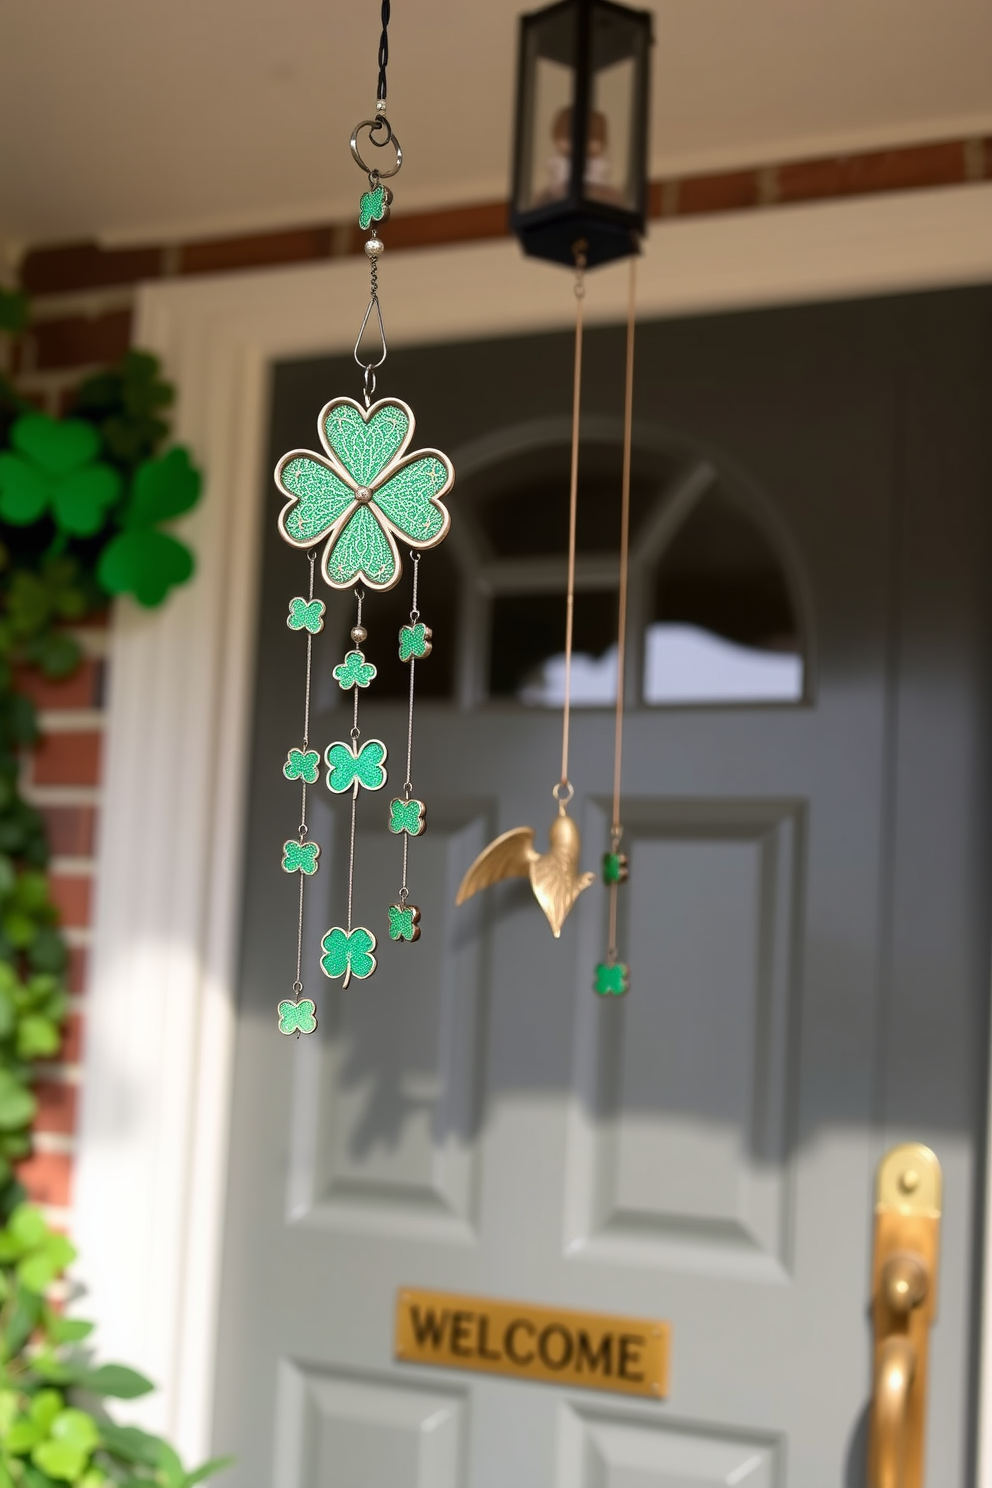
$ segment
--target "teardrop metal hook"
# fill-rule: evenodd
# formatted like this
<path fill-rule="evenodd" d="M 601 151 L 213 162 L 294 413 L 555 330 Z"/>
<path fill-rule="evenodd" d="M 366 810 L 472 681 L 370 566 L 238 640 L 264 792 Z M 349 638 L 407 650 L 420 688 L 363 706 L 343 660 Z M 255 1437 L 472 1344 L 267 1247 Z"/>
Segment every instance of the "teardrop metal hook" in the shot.
<path fill-rule="evenodd" d="M 376 369 L 382 366 L 387 356 L 387 347 L 381 310 L 377 296 L 373 296 L 370 300 L 354 347 L 354 357 L 357 364 L 364 369 Z M 381 354 L 378 359 L 368 360 L 360 354 L 360 350 L 363 338 L 374 309 L 375 313 Z"/>

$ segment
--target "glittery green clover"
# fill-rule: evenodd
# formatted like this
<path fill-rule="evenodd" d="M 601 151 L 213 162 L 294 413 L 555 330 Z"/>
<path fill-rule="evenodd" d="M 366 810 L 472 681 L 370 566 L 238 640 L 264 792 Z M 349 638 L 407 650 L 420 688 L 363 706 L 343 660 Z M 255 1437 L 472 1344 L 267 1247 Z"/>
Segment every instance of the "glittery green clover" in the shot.
<path fill-rule="evenodd" d="M 412 836 L 419 836 L 425 829 L 425 806 L 423 801 L 413 798 L 406 800 L 395 798 L 390 801 L 390 810 L 389 831 L 398 835 L 405 832 Z"/>
<path fill-rule="evenodd" d="M 420 938 L 419 922 L 421 917 L 419 908 L 412 906 L 392 904 L 388 907 L 389 927 L 389 938 L 393 941 L 414 942 Z"/>
<path fill-rule="evenodd" d="M 428 657 L 432 650 L 432 629 L 420 622 L 413 625 L 404 625 L 399 632 L 399 659 L 405 662 L 413 658 L 420 659 Z"/>
<path fill-rule="evenodd" d="M 388 205 L 386 197 L 386 188 L 380 184 L 373 189 L 362 194 L 360 201 L 359 218 L 359 226 L 362 231 L 366 231 L 373 221 L 384 221 L 388 215 Z"/>
<path fill-rule="evenodd" d="M 626 882 L 628 877 L 628 861 L 626 855 L 616 852 L 610 852 L 603 855 L 602 864 L 603 883 L 607 885 L 620 884 Z"/>
<path fill-rule="evenodd" d="M 352 788 L 356 796 L 361 785 L 372 791 L 381 788 L 386 782 L 387 774 L 383 766 L 387 756 L 386 746 L 380 741 L 373 739 L 365 742 L 357 751 L 350 745 L 340 742 L 330 744 L 325 752 L 325 760 L 328 766 L 327 781 L 328 788 L 335 793 L 342 793 Z"/>
<path fill-rule="evenodd" d="M 628 990 L 629 982 L 629 970 L 626 964 L 618 962 L 614 963 L 597 963 L 595 970 L 594 991 L 601 996 L 624 996 Z"/>
<path fill-rule="evenodd" d="M 321 945 L 326 954 L 321 958 L 321 967 L 325 975 L 331 978 L 343 977 L 342 987 L 348 987 L 352 975 L 362 980 L 373 974 L 377 965 L 375 951 L 377 943 L 375 935 L 364 927 L 357 927 L 349 933 L 341 927 L 334 927 L 324 937 Z"/>
<path fill-rule="evenodd" d="M 348 651 L 343 662 L 333 669 L 333 675 L 341 689 L 345 691 L 353 687 L 367 688 L 377 675 L 377 667 L 366 661 L 363 652 L 359 649 Z"/>
<path fill-rule="evenodd" d="M 284 842 L 282 868 L 286 873 L 300 872 L 311 877 L 317 871 L 320 846 L 313 841 L 303 842 L 291 839 Z"/>
<path fill-rule="evenodd" d="M 299 595 L 290 601 L 287 624 L 290 629 L 296 631 L 304 629 L 314 635 L 318 634 L 323 628 L 323 618 L 326 607 L 324 602 L 318 599 L 307 600 Z"/>
<path fill-rule="evenodd" d="M 315 784 L 319 779 L 320 756 L 318 751 L 314 750 L 305 751 L 295 748 L 291 748 L 288 753 L 287 759 L 283 767 L 283 775 L 289 780 L 301 780 L 307 784 Z"/>
<path fill-rule="evenodd" d="M 415 428 L 414 414 L 403 401 L 388 399 L 378 401 L 367 410 L 350 398 L 338 398 L 326 404 L 318 419 L 318 431 L 324 454 L 295 449 L 281 458 L 274 473 L 277 486 L 289 498 L 279 517 L 280 534 L 294 546 L 308 548 L 326 538 L 322 559 L 322 574 L 331 588 L 351 588 L 357 581 L 377 590 L 390 589 L 403 572 L 396 540 L 416 549 L 432 548 L 446 536 L 451 517 L 440 498 L 450 489 L 455 476 L 448 456 L 429 449 L 406 454 Z"/>
<path fill-rule="evenodd" d="M 315 1004 L 312 999 L 304 999 L 296 1002 L 286 999 L 278 1003 L 279 1031 L 287 1036 L 294 1033 L 310 1034 L 316 1029 Z"/>

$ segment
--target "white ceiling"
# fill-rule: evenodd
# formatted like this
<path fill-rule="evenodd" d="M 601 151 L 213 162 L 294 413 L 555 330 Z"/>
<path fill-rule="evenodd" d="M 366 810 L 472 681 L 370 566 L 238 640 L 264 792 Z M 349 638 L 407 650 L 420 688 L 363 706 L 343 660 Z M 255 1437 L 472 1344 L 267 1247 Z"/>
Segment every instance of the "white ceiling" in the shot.
<path fill-rule="evenodd" d="M 350 129 L 374 105 L 379 0 L 6 0 L 0 2 L 0 238 L 19 243 L 91 237 L 120 241 L 203 235 L 350 216 L 363 183 L 347 149 Z M 992 131 L 992 0 L 662 0 L 657 4 L 652 174 L 687 172 Z M 506 193 L 517 0 L 393 0 L 389 112 L 407 157 L 397 187 L 397 210 L 496 198 Z"/>

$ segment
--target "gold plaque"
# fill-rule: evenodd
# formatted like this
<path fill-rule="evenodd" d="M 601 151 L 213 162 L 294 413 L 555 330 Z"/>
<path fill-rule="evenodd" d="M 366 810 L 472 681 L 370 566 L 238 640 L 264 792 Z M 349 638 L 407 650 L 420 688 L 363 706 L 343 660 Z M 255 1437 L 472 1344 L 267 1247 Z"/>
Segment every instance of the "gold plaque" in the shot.
<path fill-rule="evenodd" d="M 668 1393 L 670 1325 L 665 1322 L 403 1288 L 397 1297 L 394 1353 L 398 1361 L 488 1372 L 579 1387 L 662 1398 Z"/>

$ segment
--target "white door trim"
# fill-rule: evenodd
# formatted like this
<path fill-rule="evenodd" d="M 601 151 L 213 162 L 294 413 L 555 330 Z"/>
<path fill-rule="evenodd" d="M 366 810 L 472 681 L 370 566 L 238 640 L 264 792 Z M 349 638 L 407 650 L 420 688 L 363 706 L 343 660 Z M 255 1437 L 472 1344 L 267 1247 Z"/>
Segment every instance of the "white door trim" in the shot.
<path fill-rule="evenodd" d="M 159 354 L 178 389 L 175 435 L 192 446 L 207 475 L 206 499 L 184 526 L 197 555 L 197 578 L 157 616 L 120 603 L 112 629 L 108 740 L 98 865 L 94 961 L 89 998 L 74 1222 L 88 1314 L 99 1320 L 102 1353 L 144 1368 L 163 1388 L 137 1415 L 196 1460 L 208 1450 L 225 1187 L 258 560 L 263 511 L 274 521 L 278 502 L 263 504 L 269 370 L 273 359 L 349 351 L 363 310 L 367 284 L 365 261 L 354 258 L 287 270 L 148 285 L 140 293 L 136 343 Z M 675 222 L 654 228 L 639 274 L 641 315 L 655 316 L 992 281 L 992 184 Z M 436 343 L 565 327 L 574 311 L 567 274 L 522 258 L 512 241 L 386 254 L 380 279 L 390 344 Z M 590 277 L 586 312 L 592 321 L 619 321 L 625 315 L 626 269 L 616 265 Z M 992 1368 L 985 1368 L 983 1406 L 983 1488 L 992 1488 Z M 992 1363 L 992 1338 L 986 1330 L 985 1360 Z"/>

